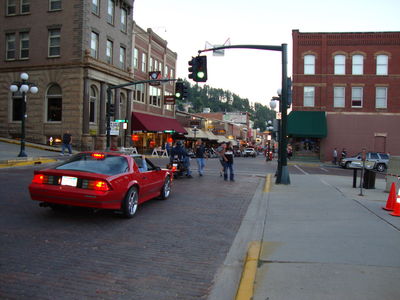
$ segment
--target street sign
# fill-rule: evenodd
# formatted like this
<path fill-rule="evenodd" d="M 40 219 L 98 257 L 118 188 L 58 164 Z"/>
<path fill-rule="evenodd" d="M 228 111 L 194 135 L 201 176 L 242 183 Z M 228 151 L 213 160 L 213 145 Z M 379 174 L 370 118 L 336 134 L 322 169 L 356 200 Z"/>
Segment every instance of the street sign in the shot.
<path fill-rule="evenodd" d="M 120 123 L 125 123 L 129 121 L 122 119 L 118 119 L 114 121 Z"/>
<path fill-rule="evenodd" d="M 111 129 L 110 131 L 110 135 L 119 135 L 120 123 L 116 122 L 110 122 Z"/>
<path fill-rule="evenodd" d="M 173 96 L 167 95 L 169 96 L 164 96 L 164 105 L 175 105 L 175 96 L 171 95 Z"/>

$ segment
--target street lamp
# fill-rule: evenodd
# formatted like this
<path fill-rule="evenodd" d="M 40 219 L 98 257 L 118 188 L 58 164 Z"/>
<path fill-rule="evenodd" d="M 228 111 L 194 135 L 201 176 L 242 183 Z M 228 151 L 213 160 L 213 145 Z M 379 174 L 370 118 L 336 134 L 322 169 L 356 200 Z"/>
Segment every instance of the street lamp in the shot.
<path fill-rule="evenodd" d="M 26 108 L 26 94 L 29 90 L 32 94 L 36 94 L 38 92 L 38 88 L 32 83 L 28 82 L 29 76 L 27 73 L 21 73 L 20 77 L 21 81 L 17 81 L 13 82 L 10 86 L 10 90 L 13 94 L 14 93 L 19 91 L 21 93 L 22 97 L 22 104 L 21 127 L 21 144 L 20 152 L 18 156 L 19 157 L 27 157 L 27 154 L 25 152 L 25 130 Z"/>

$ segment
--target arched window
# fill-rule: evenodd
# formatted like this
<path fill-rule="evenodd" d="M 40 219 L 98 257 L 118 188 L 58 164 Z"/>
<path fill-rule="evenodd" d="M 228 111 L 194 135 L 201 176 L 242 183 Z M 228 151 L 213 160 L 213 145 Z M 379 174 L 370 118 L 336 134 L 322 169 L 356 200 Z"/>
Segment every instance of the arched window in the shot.
<path fill-rule="evenodd" d="M 50 122 L 58 122 L 62 121 L 62 91 L 60 86 L 56 84 L 53 84 L 49 86 L 49 87 L 46 94 L 47 104 L 47 121 Z"/>
<path fill-rule="evenodd" d="M 335 55 L 334 58 L 334 74 L 337 75 L 345 75 L 345 65 L 346 59 L 345 55 Z"/>
<path fill-rule="evenodd" d="M 388 56 L 386 55 L 377 55 L 376 60 L 376 75 L 388 75 Z"/>
<path fill-rule="evenodd" d="M 304 74 L 312 75 L 315 74 L 315 56 L 313 55 L 305 55 L 304 58 Z"/>
<path fill-rule="evenodd" d="M 352 74 L 355 75 L 363 75 L 363 62 L 364 58 L 363 55 L 356 54 L 358 55 L 352 55 Z"/>
<path fill-rule="evenodd" d="M 90 90 L 89 105 L 89 120 L 91 123 L 95 123 L 96 121 L 96 110 L 97 96 L 98 94 L 97 89 L 95 86 L 91 86 Z"/>

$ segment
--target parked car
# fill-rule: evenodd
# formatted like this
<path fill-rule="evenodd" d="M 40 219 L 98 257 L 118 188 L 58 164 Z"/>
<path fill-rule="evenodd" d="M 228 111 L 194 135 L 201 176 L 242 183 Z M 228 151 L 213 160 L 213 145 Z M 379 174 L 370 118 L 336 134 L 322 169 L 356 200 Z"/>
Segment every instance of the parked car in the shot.
<path fill-rule="evenodd" d="M 167 199 L 170 195 L 173 176 L 172 171 L 155 166 L 149 159 L 139 155 L 128 155 L 120 153 L 113 153 L 88 151 L 74 155 L 68 160 L 54 167 L 41 170 L 35 170 L 32 182 L 29 186 L 29 190 L 32 200 L 41 201 L 40 206 L 49 207 L 54 209 L 64 206 L 75 206 L 117 210 L 122 211 L 125 217 L 130 218 L 136 213 L 139 204 L 157 197 Z"/>
<path fill-rule="evenodd" d="M 367 152 L 366 155 L 366 161 L 373 162 L 375 163 L 375 169 L 380 172 L 384 172 L 388 168 L 389 158 L 389 154 L 385 153 L 371 152 Z M 356 162 L 361 162 L 361 153 L 358 153 L 358 154 L 352 157 L 345 158 L 340 161 L 340 165 L 344 168 L 349 168 L 351 163 L 351 162 L 355 161 Z"/>
<path fill-rule="evenodd" d="M 250 157 L 248 156 L 255 157 L 257 156 L 257 154 L 254 148 L 245 148 L 244 153 L 243 151 L 243 156 L 246 157 Z"/>

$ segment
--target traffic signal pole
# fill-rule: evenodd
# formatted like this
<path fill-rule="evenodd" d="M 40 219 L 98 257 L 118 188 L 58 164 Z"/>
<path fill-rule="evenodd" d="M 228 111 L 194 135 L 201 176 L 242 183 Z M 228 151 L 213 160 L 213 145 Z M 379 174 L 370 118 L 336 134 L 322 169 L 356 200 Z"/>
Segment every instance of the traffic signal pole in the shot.
<path fill-rule="evenodd" d="M 282 95 L 280 103 L 281 120 L 279 141 L 278 162 L 278 167 L 277 171 L 276 184 L 290 184 L 290 180 L 288 168 L 287 163 L 287 118 L 288 98 L 287 75 L 287 44 L 282 44 L 281 46 L 273 45 L 234 45 L 217 47 L 198 51 L 199 54 L 203 52 L 226 49 L 252 49 L 261 50 L 280 51 L 282 54 Z"/>

